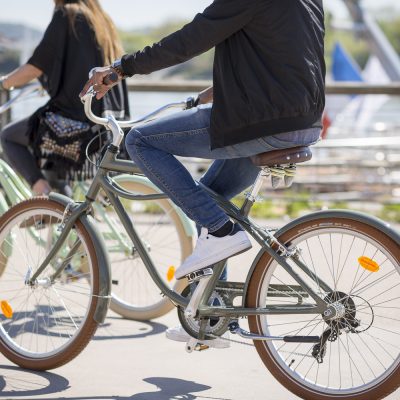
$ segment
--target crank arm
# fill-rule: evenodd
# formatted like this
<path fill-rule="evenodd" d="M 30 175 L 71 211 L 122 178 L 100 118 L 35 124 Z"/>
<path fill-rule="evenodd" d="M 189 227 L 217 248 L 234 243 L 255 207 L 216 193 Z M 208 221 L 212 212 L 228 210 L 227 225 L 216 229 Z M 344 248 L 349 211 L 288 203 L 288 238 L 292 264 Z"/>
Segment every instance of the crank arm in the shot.
<path fill-rule="evenodd" d="M 209 268 L 202 270 L 203 276 L 199 281 L 190 299 L 189 303 L 184 312 L 185 316 L 189 318 L 191 317 L 195 317 L 197 313 L 202 297 L 207 286 L 213 274 L 213 270 Z"/>

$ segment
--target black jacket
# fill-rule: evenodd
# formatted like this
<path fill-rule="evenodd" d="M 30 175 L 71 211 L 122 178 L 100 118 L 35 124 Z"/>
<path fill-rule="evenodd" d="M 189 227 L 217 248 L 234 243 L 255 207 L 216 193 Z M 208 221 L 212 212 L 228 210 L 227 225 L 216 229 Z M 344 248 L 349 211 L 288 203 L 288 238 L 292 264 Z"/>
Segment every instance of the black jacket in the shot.
<path fill-rule="evenodd" d="M 320 126 L 320 121 L 325 102 L 324 89 L 325 68 L 324 57 L 324 17 L 322 0 L 216 0 L 180 30 L 168 36 L 159 42 L 140 51 L 122 58 L 122 67 L 126 75 L 145 74 L 183 62 L 206 51 L 215 46 L 214 73 L 214 101 L 211 119 L 211 147 L 216 148 L 278 133 L 304 129 L 313 126 Z"/>

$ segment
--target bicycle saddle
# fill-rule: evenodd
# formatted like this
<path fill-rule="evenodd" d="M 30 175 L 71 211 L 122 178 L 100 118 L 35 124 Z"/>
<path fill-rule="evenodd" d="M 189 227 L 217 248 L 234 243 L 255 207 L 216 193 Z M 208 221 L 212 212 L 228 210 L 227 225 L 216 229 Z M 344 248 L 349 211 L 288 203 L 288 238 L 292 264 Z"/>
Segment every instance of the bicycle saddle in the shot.
<path fill-rule="evenodd" d="M 288 149 L 277 150 L 261 153 L 251 157 L 253 164 L 260 167 L 271 167 L 283 164 L 296 164 L 310 160 L 312 157 L 312 153 L 310 147 L 306 146 L 298 146 L 300 147 L 286 148 Z"/>

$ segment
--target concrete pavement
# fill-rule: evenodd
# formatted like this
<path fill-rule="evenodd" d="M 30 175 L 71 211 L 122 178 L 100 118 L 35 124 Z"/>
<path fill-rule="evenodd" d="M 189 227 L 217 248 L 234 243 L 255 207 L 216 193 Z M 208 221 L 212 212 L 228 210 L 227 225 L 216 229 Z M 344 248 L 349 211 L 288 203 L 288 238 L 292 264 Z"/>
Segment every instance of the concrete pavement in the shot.
<path fill-rule="evenodd" d="M 0 354 L 0 398 L 11 399 L 130 400 L 206 399 L 211 400 L 293 400 L 298 399 L 275 380 L 260 360 L 254 347 L 234 343 L 231 348 L 222 350 L 212 349 L 202 352 L 186 353 L 183 343 L 173 342 L 165 338 L 165 329 L 178 323 L 176 310 L 152 322 L 140 322 L 125 320 L 110 311 L 104 325 L 99 328 L 95 337 L 84 351 L 69 364 L 49 372 L 24 371 L 10 363 L 5 357 Z M 258 249 L 254 249 L 235 258 L 231 268 L 235 280 L 243 278 L 251 261 Z M 386 398 L 391 400 L 400 399 L 400 390 Z"/>

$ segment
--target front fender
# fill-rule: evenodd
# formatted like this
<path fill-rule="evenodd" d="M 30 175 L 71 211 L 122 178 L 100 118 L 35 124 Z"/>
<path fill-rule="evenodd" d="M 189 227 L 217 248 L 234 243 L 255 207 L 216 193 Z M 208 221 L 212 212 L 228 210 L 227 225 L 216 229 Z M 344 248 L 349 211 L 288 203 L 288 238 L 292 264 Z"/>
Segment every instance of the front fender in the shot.
<path fill-rule="evenodd" d="M 89 234 L 94 245 L 98 264 L 99 274 L 99 296 L 94 316 L 95 321 L 99 323 L 104 323 L 111 298 L 111 276 L 109 258 L 103 238 L 96 226 L 94 220 L 91 216 L 83 215 L 79 219 Z M 69 197 L 56 193 L 50 193 L 49 198 L 65 207 L 73 201 Z"/>

